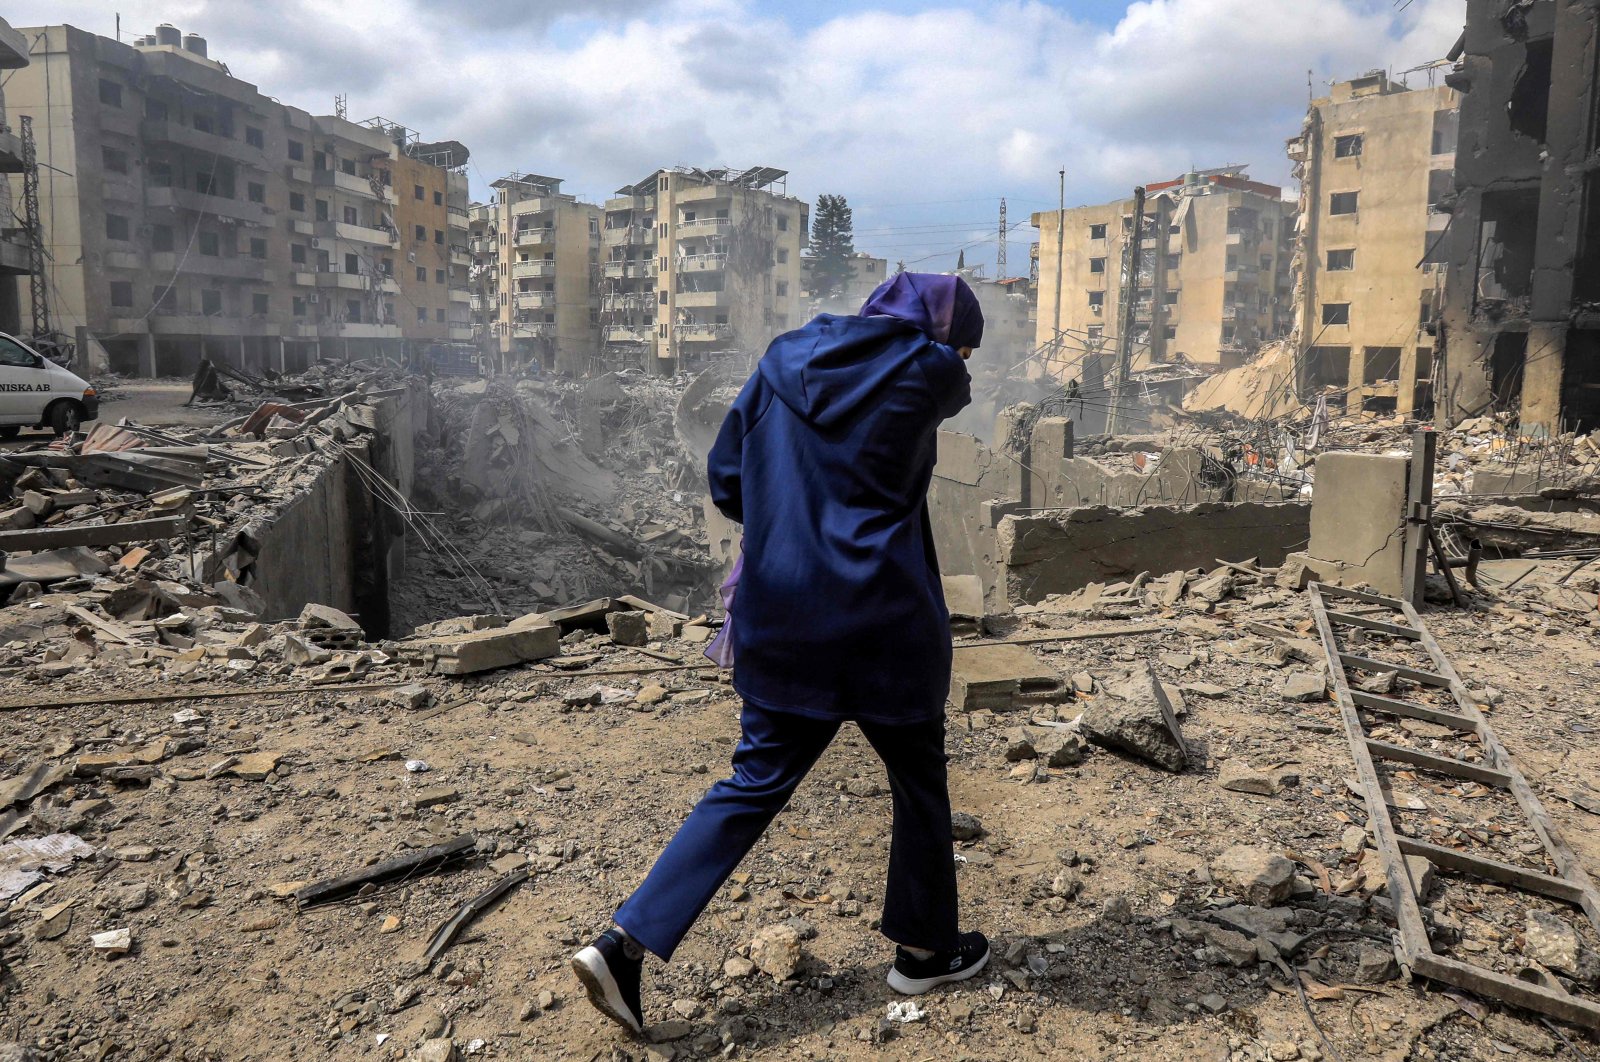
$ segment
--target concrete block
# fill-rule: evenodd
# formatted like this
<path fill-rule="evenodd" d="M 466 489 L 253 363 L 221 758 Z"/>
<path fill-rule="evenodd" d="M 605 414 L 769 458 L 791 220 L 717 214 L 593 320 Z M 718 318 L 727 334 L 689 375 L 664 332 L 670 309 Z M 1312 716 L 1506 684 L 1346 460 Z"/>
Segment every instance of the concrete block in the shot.
<path fill-rule="evenodd" d="M 955 648 L 953 658 L 950 699 L 957 711 L 1010 710 L 1018 693 L 1050 692 L 1062 688 L 1062 678 L 1048 665 L 1039 660 L 1026 647 L 1015 645 L 987 645 Z"/>
<path fill-rule="evenodd" d="M 510 666 L 558 655 L 561 647 L 559 629 L 552 624 L 538 626 L 514 626 L 435 638 L 412 644 L 422 652 L 430 670 L 445 675 L 461 675 Z"/>
<path fill-rule="evenodd" d="M 622 611 L 609 613 L 606 617 L 608 631 L 612 641 L 617 645 L 637 647 L 647 645 L 650 639 L 649 627 L 646 613 L 642 611 Z"/>
<path fill-rule="evenodd" d="M 1317 461 L 1310 529 L 1309 566 L 1320 572 L 1330 566 L 1337 581 L 1348 584 L 1366 583 L 1382 594 L 1403 594 L 1402 574 L 1405 546 L 1404 523 L 1409 463 L 1408 457 L 1338 452 L 1325 454 Z"/>

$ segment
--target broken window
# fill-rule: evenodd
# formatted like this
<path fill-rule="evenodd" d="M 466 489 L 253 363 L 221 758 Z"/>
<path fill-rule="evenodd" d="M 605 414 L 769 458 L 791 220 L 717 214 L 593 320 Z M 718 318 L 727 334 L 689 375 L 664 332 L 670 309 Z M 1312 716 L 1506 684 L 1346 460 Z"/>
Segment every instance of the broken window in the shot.
<path fill-rule="evenodd" d="M 1322 325 L 1348 325 L 1350 321 L 1350 303 L 1323 303 L 1322 308 Z"/>
<path fill-rule="evenodd" d="M 349 205 L 343 206 L 343 215 L 344 223 L 348 225 L 359 225 L 359 213 L 356 207 Z"/>
<path fill-rule="evenodd" d="M 259 204 L 264 203 L 265 197 L 265 188 L 264 184 L 250 181 L 247 185 L 247 197 L 250 202 Z"/>
<path fill-rule="evenodd" d="M 304 296 L 292 296 L 292 301 L 291 312 L 294 317 L 302 317 L 306 316 L 307 310 L 307 302 Z"/>
<path fill-rule="evenodd" d="M 1524 64 L 1518 74 L 1507 103 L 1508 120 L 1512 131 L 1540 143 L 1546 140 L 1550 94 L 1552 83 L 1553 37 L 1527 42 Z"/>
<path fill-rule="evenodd" d="M 266 316 L 270 311 L 270 296 L 266 293 L 252 293 L 252 314 L 259 316 Z"/>
<path fill-rule="evenodd" d="M 304 143 L 294 140 L 287 140 L 287 153 L 290 160 L 297 161 L 304 161 Z"/>
<path fill-rule="evenodd" d="M 1329 211 L 1330 215 L 1348 215 L 1357 213 L 1359 192 L 1351 191 L 1331 193 Z"/>
<path fill-rule="evenodd" d="M 1307 385 L 1315 390 L 1331 386 L 1342 388 L 1348 387 L 1351 348 L 1334 346 L 1313 346 L 1307 352 L 1306 361 Z"/>
<path fill-rule="evenodd" d="M 207 316 L 217 316 L 222 314 L 222 294 L 220 290 L 202 290 L 201 294 L 202 298 L 202 313 Z"/>
<path fill-rule="evenodd" d="M 113 281 L 109 284 L 111 305 L 117 307 L 131 307 L 133 303 L 132 281 Z"/>
<path fill-rule="evenodd" d="M 345 304 L 345 316 L 347 321 L 351 323 L 360 323 L 362 318 L 360 300 L 347 300 Z"/>
<path fill-rule="evenodd" d="M 1327 271 L 1346 271 L 1353 270 L 1355 250 L 1351 249 L 1332 249 L 1327 252 Z"/>
<path fill-rule="evenodd" d="M 1439 208 L 1442 201 L 1453 193 L 1453 169 L 1437 169 L 1429 171 L 1428 200 L 1428 206 L 1430 213 L 1438 213 L 1442 212 Z"/>
<path fill-rule="evenodd" d="M 263 260 L 267 257 L 267 241 L 262 238 L 250 238 L 250 257 Z"/>
<path fill-rule="evenodd" d="M 106 238 L 110 240 L 126 241 L 130 239 L 130 225 L 127 217 L 108 213 L 105 217 L 105 228 Z"/>
<path fill-rule="evenodd" d="M 216 232 L 203 231 L 198 234 L 198 249 L 200 254 L 207 256 L 220 256 L 220 238 Z"/>
<path fill-rule="evenodd" d="M 122 104 L 122 87 L 116 82 L 106 79 L 100 79 L 98 91 L 99 101 L 104 105 L 121 108 Z"/>
<path fill-rule="evenodd" d="M 1091 224 L 1089 227 L 1089 240 L 1103 240 L 1107 238 L 1107 225 L 1103 223 L 1099 224 Z"/>
<path fill-rule="evenodd" d="M 306 208 L 305 198 L 302 192 L 291 192 L 289 195 L 289 206 L 292 211 L 299 212 L 304 212 Z"/>
<path fill-rule="evenodd" d="M 1600 331 L 1589 329 L 1572 329 L 1567 335 L 1564 358 L 1560 415 L 1566 430 L 1582 433 L 1594 431 L 1600 424 Z"/>
<path fill-rule="evenodd" d="M 424 201 L 425 189 L 423 185 L 418 184 L 414 186 L 414 199 L 417 201 Z"/>
<path fill-rule="evenodd" d="M 360 258 L 358 254 L 354 253 L 346 253 L 344 261 L 344 270 L 346 274 L 357 275 L 360 273 Z"/>
<path fill-rule="evenodd" d="M 1379 382 L 1399 380 L 1400 375 L 1401 347 L 1366 347 L 1363 351 L 1363 383 L 1370 384 Z"/>
<path fill-rule="evenodd" d="M 1432 155 L 1456 155 L 1459 124 L 1459 111 L 1452 109 L 1441 109 L 1434 112 L 1431 146 Z"/>
<path fill-rule="evenodd" d="M 1484 193 L 1481 200 L 1481 215 L 1478 252 L 1475 312 L 1496 315 L 1526 315 L 1532 283 L 1539 203 L 1539 188 L 1530 187 Z"/>
<path fill-rule="evenodd" d="M 1334 158 L 1348 158 L 1361 156 L 1363 152 L 1364 138 L 1361 133 L 1335 136 L 1334 149 Z"/>
<path fill-rule="evenodd" d="M 1516 411 L 1520 409 L 1523 376 L 1526 357 L 1527 332 L 1500 332 L 1495 337 L 1494 348 L 1490 358 L 1490 383 L 1495 408 L 1500 411 Z"/>
<path fill-rule="evenodd" d="M 174 250 L 174 230 L 171 226 L 158 224 L 152 227 L 152 250 L 159 252 L 170 252 Z"/>
<path fill-rule="evenodd" d="M 1577 235 L 1574 262 L 1574 300 L 1578 302 L 1600 302 L 1600 173 L 1590 172 L 1584 178 L 1581 221 Z"/>
<path fill-rule="evenodd" d="M 1097 310 L 1103 308 L 1105 299 L 1105 292 L 1103 291 L 1092 291 L 1088 292 L 1088 304 L 1092 310 Z"/>
<path fill-rule="evenodd" d="M 1103 274 L 1106 270 L 1106 258 L 1103 257 L 1089 258 L 1089 270 L 1091 274 Z"/>
<path fill-rule="evenodd" d="M 315 203 L 315 218 L 319 221 L 325 221 L 329 220 L 330 214 L 330 203 L 326 200 L 318 199 Z"/>

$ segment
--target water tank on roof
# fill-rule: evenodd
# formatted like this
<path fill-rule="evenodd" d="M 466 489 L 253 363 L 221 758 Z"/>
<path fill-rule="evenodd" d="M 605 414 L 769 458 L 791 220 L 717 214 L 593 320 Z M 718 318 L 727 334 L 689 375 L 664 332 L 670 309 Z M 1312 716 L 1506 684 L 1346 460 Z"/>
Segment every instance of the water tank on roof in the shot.
<path fill-rule="evenodd" d="M 195 33 L 188 33 L 183 36 L 183 49 L 202 57 L 207 57 L 207 42 L 205 38 Z"/>
<path fill-rule="evenodd" d="M 164 23 L 157 26 L 155 34 L 157 44 L 165 46 L 181 46 L 182 35 L 178 29 L 169 23 Z"/>

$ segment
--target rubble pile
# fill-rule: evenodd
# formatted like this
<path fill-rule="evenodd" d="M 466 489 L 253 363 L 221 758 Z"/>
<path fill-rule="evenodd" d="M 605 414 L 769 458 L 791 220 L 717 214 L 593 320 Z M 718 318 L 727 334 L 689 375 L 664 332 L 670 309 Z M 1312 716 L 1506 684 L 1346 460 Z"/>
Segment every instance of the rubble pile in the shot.
<path fill-rule="evenodd" d="M 443 515 L 434 518 L 451 540 L 451 550 L 411 556 L 406 578 L 394 594 L 401 628 L 461 613 L 535 610 L 633 587 L 680 610 L 709 605 L 717 579 L 704 528 L 702 463 L 691 458 L 674 431 L 674 410 L 683 386 L 657 378 L 608 376 L 584 383 L 496 380 L 434 386 L 434 426 L 417 451 L 418 508 Z"/>

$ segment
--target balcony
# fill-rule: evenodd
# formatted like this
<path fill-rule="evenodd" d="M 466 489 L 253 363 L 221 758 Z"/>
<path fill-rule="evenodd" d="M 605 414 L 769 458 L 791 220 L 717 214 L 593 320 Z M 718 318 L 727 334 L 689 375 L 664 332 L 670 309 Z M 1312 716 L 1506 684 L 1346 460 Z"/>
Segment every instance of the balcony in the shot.
<path fill-rule="evenodd" d="M 371 322 L 342 322 L 335 320 L 319 322 L 318 332 L 321 337 L 353 339 L 401 339 L 403 334 L 399 325 L 392 322 L 383 323 Z"/>
<path fill-rule="evenodd" d="M 1228 283 L 1244 283 L 1249 284 L 1253 283 L 1258 279 L 1260 271 L 1257 266 L 1242 265 L 1228 269 L 1224 274 L 1224 280 Z"/>
<path fill-rule="evenodd" d="M 131 205 L 142 205 L 144 201 L 143 187 L 138 179 L 130 175 L 105 172 L 99 184 L 99 191 L 104 199 Z"/>
<path fill-rule="evenodd" d="M 216 337 L 251 336 L 276 336 L 279 328 L 271 319 L 232 315 L 209 315 L 162 309 L 158 307 L 148 317 L 148 332 L 157 335 L 182 335 Z"/>
<path fill-rule="evenodd" d="M 318 170 L 313 173 L 313 185 L 322 188 L 329 187 L 371 200 L 377 200 L 381 198 L 375 191 L 369 178 L 353 174 L 349 174 L 341 170 Z"/>
<path fill-rule="evenodd" d="M 266 224 L 266 213 L 263 205 L 248 201 L 201 193 L 173 187 L 155 187 L 147 189 L 146 200 L 148 207 L 159 209 L 177 209 L 210 214 L 258 226 Z"/>
<path fill-rule="evenodd" d="M 515 337 L 526 338 L 553 337 L 556 331 L 555 324 L 548 322 L 514 321 L 511 326 L 511 334 Z"/>
<path fill-rule="evenodd" d="M 470 267 L 473 263 L 473 256 L 466 246 L 459 245 L 451 245 L 449 252 L 450 262 L 452 266 Z"/>
<path fill-rule="evenodd" d="M 288 223 L 288 230 L 291 234 L 307 236 L 313 235 L 315 230 L 314 223 L 306 219 L 290 219 Z"/>
<path fill-rule="evenodd" d="M 553 243 L 555 239 L 555 231 L 553 227 L 547 226 L 537 226 L 533 227 L 521 228 L 515 230 L 512 237 L 512 245 L 518 247 L 533 247 Z"/>
<path fill-rule="evenodd" d="M 678 235 L 685 237 L 722 234 L 732 231 L 732 222 L 730 218 L 698 218 L 691 220 L 678 222 Z"/>
<path fill-rule="evenodd" d="M 22 147 L 20 137 L 8 129 L 0 129 L 0 172 L 7 173 L 18 173 L 23 172 L 23 166 Z"/>
<path fill-rule="evenodd" d="M 675 298 L 676 305 L 685 308 L 707 308 L 724 307 L 729 305 L 727 291 L 700 291 L 698 292 L 679 292 Z"/>
<path fill-rule="evenodd" d="M 463 342 L 472 341 L 475 337 L 475 329 L 470 325 L 451 324 L 448 328 L 448 338 L 452 341 Z"/>
<path fill-rule="evenodd" d="M 315 234 L 319 237 L 331 238 L 386 247 L 394 246 L 398 241 L 398 235 L 394 230 L 327 220 L 320 220 L 315 223 Z"/>
<path fill-rule="evenodd" d="M 542 196 L 523 200 L 511 206 L 511 212 L 514 216 L 544 212 L 553 208 L 560 200 L 550 196 Z"/>
<path fill-rule="evenodd" d="M 653 340 L 653 332 L 648 328 L 624 326 L 607 326 L 604 331 L 604 341 L 610 343 L 631 343 L 648 344 Z"/>
<path fill-rule="evenodd" d="M 653 305 L 654 301 L 651 296 L 641 293 L 610 295 L 601 296 L 600 309 L 606 312 L 618 312 L 639 311 Z"/>
<path fill-rule="evenodd" d="M 138 252 L 130 251 L 108 250 L 104 255 L 103 263 L 106 268 L 115 269 L 142 269 L 144 264 L 141 256 Z"/>
<path fill-rule="evenodd" d="M 535 261 L 513 263 L 511 267 L 511 277 L 516 278 L 554 277 L 556 272 L 556 263 L 552 260 L 539 260 Z"/>
<path fill-rule="evenodd" d="M 692 323 L 673 326 L 673 332 L 678 340 L 684 342 L 707 342 L 731 339 L 733 333 L 731 325 L 712 323 Z"/>
<path fill-rule="evenodd" d="M 720 252 L 681 256 L 675 259 L 675 270 L 680 273 L 695 272 L 719 271 L 724 268 L 727 254 Z"/>
<path fill-rule="evenodd" d="M 210 155 L 217 154 L 259 168 L 265 168 L 265 150 L 224 135 L 204 132 L 170 119 L 143 119 L 140 124 L 140 136 L 145 142 L 175 145 Z"/>
<path fill-rule="evenodd" d="M 32 272 L 29 249 L 18 234 L 15 238 L 0 234 L 0 275 L 30 274 Z"/>
<path fill-rule="evenodd" d="M 537 291 L 531 292 L 517 292 L 514 297 L 516 307 L 520 309 L 553 308 L 556 304 L 556 296 L 555 292 Z"/>
<path fill-rule="evenodd" d="M 211 256 L 192 253 L 185 256 L 179 252 L 152 252 L 149 262 L 149 270 L 157 276 L 170 275 L 176 273 L 209 278 L 263 282 L 268 279 L 267 260 L 247 256 Z"/>
<path fill-rule="evenodd" d="M 312 172 L 306 165 L 292 162 L 285 164 L 284 173 L 287 180 L 304 184 L 310 184 L 312 180 Z"/>
<path fill-rule="evenodd" d="M 456 227 L 466 228 L 470 220 L 468 208 L 449 204 L 446 208 L 448 223 Z"/>
<path fill-rule="evenodd" d="M 471 292 L 462 288 L 452 288 L 448 291 L 447 298 L 451 303 L 470 304 L 474 297 Z"/>
<path fill-rule="evenodd" d="M 397 294 L 399 290 L 396 280 L 392 277 L 379 276 L 374 274 L 352 273 L 332 270 L 322 271 L 315 272 L 315 286 L 321 289 L 339 289 L 364 293 L 370 290 L 376 290 L 385 294 Z"/>

